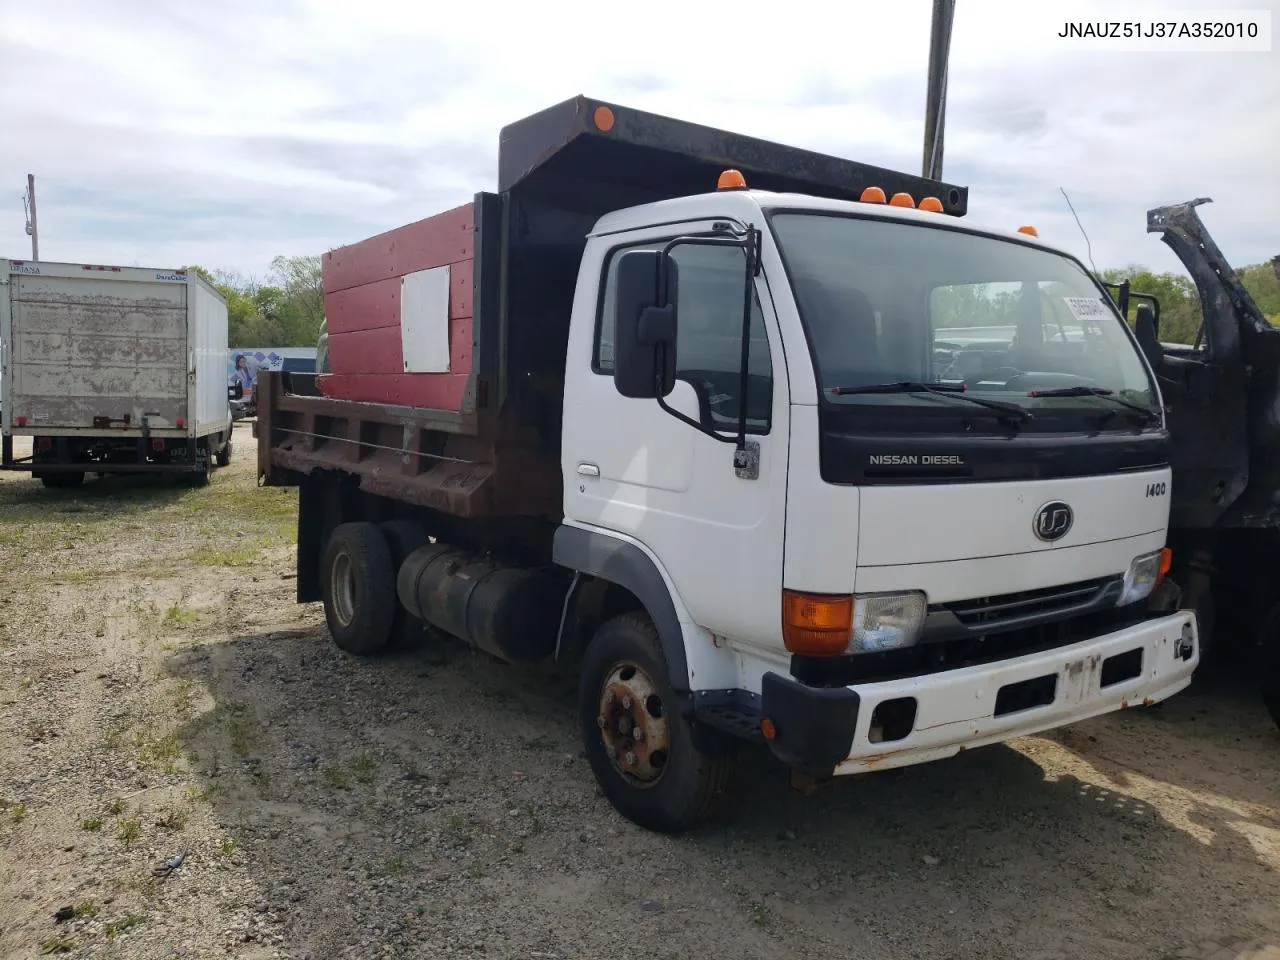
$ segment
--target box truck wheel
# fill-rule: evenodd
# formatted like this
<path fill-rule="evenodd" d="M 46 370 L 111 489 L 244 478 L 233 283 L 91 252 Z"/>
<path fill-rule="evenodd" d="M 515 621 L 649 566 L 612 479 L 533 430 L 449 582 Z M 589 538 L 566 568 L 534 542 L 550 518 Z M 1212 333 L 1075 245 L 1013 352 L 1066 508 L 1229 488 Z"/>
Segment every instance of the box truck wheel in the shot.
<path fill-rule="evenodd" d="M 364 655 L 374 653 L 385 647 L 390 637 L 398 604 L 395 587 L 396 575 L 390 546 L 377 524 L 365 522 L 350 522 L 338 525 L 329 536 L 322 560 L 322 598 L 328 628 L 336 644 L 348 652 Z"/>
<path fill-rule="evenodd" d="M 1263 701 L 1275 724 L 1280 728 L 1280 606 L 1275 606 L 1265 619 L 1259 636 L 1258 667 L 1261 683 Z"/>
<path fill-rule="evenodd" d="M 681 832 L 716 816 L 728 798 L 737 754 L 732 748 L 708 753 L 679 709 L 673 694 L 656 629 L 644 613 L 624 613 L 600 626 L 583 655 L 579 687 L 579 719 L 588 760 L 604 794 L 620 813 L 644 828 L 667 833 Z"/>
<path fill-rule="evenodd" d="M 47 488 L 69 488 L 81 485 L 85 478 L 84 472 L 77 471 L 73 472 L 64 472 L 41 474 L 40 478 L 43 485 Z"/>
<path fill-rule="evenodd" d="M 413 551 L 429 542 L 429 537 L 424 527 L 416 521 L 404 519 L 396 519 L 379 524 L 390 550 L 396 577 L 404 561 Z M 395 614 L 391 635 L 391 644 L 400 647 L 410 647 L 425 634 L 425 624 L 408 612 L 396 597 L 395 602 Z"/>
<path fill-rule="evenodd" d="M 218 467 L 226 467 L 230 465 L 232 458 L 232 442 L 229 438 L 224 445 L 219 449 L 216 455 L 216 462 Z"/>

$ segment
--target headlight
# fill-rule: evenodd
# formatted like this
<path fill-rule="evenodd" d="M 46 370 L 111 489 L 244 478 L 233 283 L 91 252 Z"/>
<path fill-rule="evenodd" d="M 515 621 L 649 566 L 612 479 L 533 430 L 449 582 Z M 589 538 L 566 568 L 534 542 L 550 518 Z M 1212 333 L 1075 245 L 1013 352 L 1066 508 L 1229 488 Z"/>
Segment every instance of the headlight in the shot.
<path fill-rule="evenodd" d="M 853 622 L 849 647 L 850 653 L 866 653 L 904 648 L 914 645 L 921 634 L 927 611 L 926 595 L 921 592 L 865 595 L 854 597 Z"/>
<path fill-rule="evenodd" d="M 1168 568 L 1165 559 L 1166 550 L 1160 550 L 1135 557 L 1125 575 L 1121 596 L 1117 602 L 1117 606 L 1123 606 L 1141 601 L 1147 598 Z"/>
<path fill-rule="evenodd" d="M 927 611 L 926 595 L 922 592 L 873 594 L 858 596 L 802 593 L 783 590 L 783 639 L 787 650 L 795 654 L 810 656 L 839 656 L 851 653 L 867 653 L 908 647 L 916 643 L 922 630 Z"/>

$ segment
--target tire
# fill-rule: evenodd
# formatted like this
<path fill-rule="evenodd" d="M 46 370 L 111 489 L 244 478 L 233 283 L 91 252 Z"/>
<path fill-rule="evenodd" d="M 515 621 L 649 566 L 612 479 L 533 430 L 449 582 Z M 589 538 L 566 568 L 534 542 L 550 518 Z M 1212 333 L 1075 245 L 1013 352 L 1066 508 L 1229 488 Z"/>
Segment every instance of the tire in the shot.
<path fill-rule="evenodd" d="M 1280 728 L 1280 606 L 1272 610 L 1264 621 L 1264 625 L 1260 636 L 1260 648 L 1258 652 L 1257 667 L 1261 682 L 1261 693 L 1263 702 L 1276 726 Z"/>
<path fill-rule="evenodd" d="M 579 722 L 587 758 L 604 795 L 623 816 L 640 826 L 660 833 L 681 833 L 717 817 L 730 796 L 737 755 L 733 748 L 708 753 L 699 746 L 689 723 L 677 707 L 656 629 L 644 614 L 628 613 L 611 619 L 600 627 L 583 654 L 579 686 Z M 643 742 L 616 735 L 616 721 L 645 723 L 648 728 Z M 651 745 L 665 739 L 665 752 Z M 654 705 L 648 690 L 660 701 Z M 657 763 L 661 751 L 665 762 Z"/>
<path fill-rule="evenodd" d="M 390 546 L 377 524 L 365 522 L 339 524 L 332 532 L 325 547 L 321 568 L 322 598 L 328 629 L 338 647 L 353 654 L 368 655 L 382 650 L 390 639 L 398 603 L 395 590 L 395 572 Z"/>
<path fill-rule="evenodd" d="M 395 579 L 401 566 L 410 553 L 429 542 L 429 537 L 424 527 L 414 520 L 397 519 L 380 523 L 379 527 L 386 539 L 391 554 L 393 570 L 392 589 L 395 593 Z M 414 647 L 425 635 L 425 623 L 411 614 L 400 604 L 397 596 L 395 600 L 395 615 L 391 633 L 391 645 L 400 648 Z"/>
<path fill-rule="evenodd" d="M 232 456 L 232 443 L 229 438 L 223 447 L 219 449 L 216 455 L 216 463 L 218 467 L 226 467 L 231 464 Z"/>
<path fill-rule="evenodd" d="M 85 478 L 84 472 L 78 471 L 74 472 L 63 472 L 43 474 L 39 477 L 45 488 L 58 489 L 77 487 L 83 483 Z"/>

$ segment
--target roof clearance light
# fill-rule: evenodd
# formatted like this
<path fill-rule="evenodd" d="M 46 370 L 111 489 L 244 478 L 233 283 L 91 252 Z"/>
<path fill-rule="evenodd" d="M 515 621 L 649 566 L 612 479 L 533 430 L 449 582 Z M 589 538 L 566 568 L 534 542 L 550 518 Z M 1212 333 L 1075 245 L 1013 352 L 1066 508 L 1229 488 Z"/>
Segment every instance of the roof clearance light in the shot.
<path fill-rule="evenodd" d="M 593 121 L 596 127 L 602 132 L 607 132 L 611 131 L 615 123 L 615 116 L 612 110 L 608 106 L 600 105 L 595 108 L 593 115 Z"/>
<path fill-rule="evenodd" d="M 867 203 L 886 203 L 886 196 L 884 190 L 877 186 L 868 186 L 862 192 L 860 198 L 860 202 Z"/>
<path fill-rule="evenodd" d="M 747 187 L 745 178 L 741 172 L 735 169 L 727 169 L 720 174 L 717 183 L 717 189 L 723 190 L 744 189 Z"/>
<path fill-rule="evenodd" d="M 914 200 L 909 193 L 902 192 L 894 194 L 889 203 L 894 206 L 914 208 L 915 204 Z"/>
<path fill-rule="evenodd" d="M 1033 225 L 1023 225 L 1018 228 L 1017 232 L 1034 237 L 1038 237 L 1038 231 Z"/>
<path fill-rule="evenodd" d="M 925 196 L 920 202 L 918 209 L 929 212 L 942 213 L 944 209 L 940 199 L 930 196 Z"/>

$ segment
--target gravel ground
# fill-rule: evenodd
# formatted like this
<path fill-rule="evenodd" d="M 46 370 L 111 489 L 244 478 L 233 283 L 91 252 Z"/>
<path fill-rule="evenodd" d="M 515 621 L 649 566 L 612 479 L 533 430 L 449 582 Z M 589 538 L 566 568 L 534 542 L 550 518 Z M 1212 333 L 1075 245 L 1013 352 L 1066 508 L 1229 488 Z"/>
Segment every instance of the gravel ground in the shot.
<path fill-rule="evenodd" d="M 1226 679 L 1210 679 L 1157 709 L 1131 711 L 924 766 L 839 782 L 805 798 L 790 790 L 785 772 L 765 756 L 749 761 L 729 820 L 680 839 L 649 835 L 619 818 L 599 795 L 574 736 L 571 678 L 501 665 L 443 640 L 367 661 L 341 653 L 327 640 L 319 608 L 292 603 L 292 492 L 255 487 L 252 436 L 239 425 L 235 462 L 201 491 L 142 481 L 92 481 L 79 491 L 48 491 L 20 474 L 0 479 L 0 957 L 206 957 L 797 958 L 1280 958 L 1280 738 L 1255 699 Z"/>

